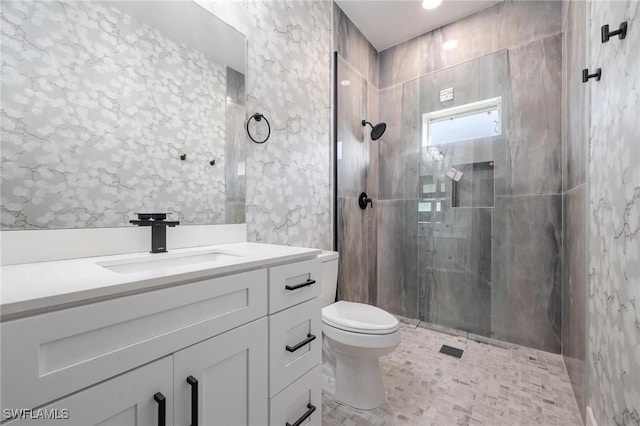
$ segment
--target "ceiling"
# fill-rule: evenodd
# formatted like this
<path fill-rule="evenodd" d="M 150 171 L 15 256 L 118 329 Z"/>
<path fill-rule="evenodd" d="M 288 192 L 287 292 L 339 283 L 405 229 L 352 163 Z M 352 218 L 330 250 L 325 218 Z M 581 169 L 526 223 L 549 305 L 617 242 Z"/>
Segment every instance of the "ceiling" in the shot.
<path fill-rule="evenodd" d="M 422 0 L 334 0 L 338 5 L 378 51 L 385 49 L 424 33 L 440 27 L 500 2 L 502 0 L 444 0 L 440 6 L 432 10 L 422 9 Z"/>

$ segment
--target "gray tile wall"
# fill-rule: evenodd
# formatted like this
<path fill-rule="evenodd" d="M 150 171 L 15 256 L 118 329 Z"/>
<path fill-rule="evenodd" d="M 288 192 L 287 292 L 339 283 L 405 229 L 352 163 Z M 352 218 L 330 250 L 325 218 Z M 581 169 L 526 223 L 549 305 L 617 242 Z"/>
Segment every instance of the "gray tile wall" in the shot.
<path fill-rule="evenodd" d="M 333 4 L 333 19 L 334 23 L 333 46 L 339 55 L 338 72 L 338 140 L 341 145 L 341 155 L 338 161 L 338 249 L 340 253 L 338 287 L 338 299 L 375 305 L 377 298 L 377 219 L 378 209 L 378 142 L 370 140 L 370 127 L 362 128 L 361 121 L 365 119 L 375 125 L 378 121 L 379 98 L 378 89 L 378 53 L 337 5 Z M 373 208 L 361 209 L 358 204 L 358 195 L 364 191 L 373 201 Z M 350 83 L 341 84 L 345 80 Z"/>
<path fill-rule="evenodd" d="M 562 154 L 563 215 L 562 302 L 562 353 L 581 415 L 585 421 L 586 385 L 586 354 L 587 274 L 586 255 L 587 233 L 586 171 L 589 128 L 589 87 L 581 82 L 581 70 L 589 66 L 586 37 L 586 32 L 589 4 L 582 1 L 563 1 L 563 80 L 562 101 L 563 105 Z"/>
<path fill-rule="evenodd" d="M 561 214 L 561 195 L 500 196 L 496 198 L 493 220 L 491 322 L 492 334 L 495 338 L 556 353 L 560 353 L 560 278 L 561 268 L 560 255 L 562 231 Z"/>
<path fill-rule="evenodd" d="M 419 123 L 407 121 L 401 110 L 411 111 L 417 103 L 412 97 L 422 75 L 445 69 L 453 77 L 459 64 L 508 48 L 509 67 L 492 69 L 497 81 L 510 83 L 511 103 L 507 106 L 507 142 L 502 151 L 499 145 L 488 148 L 496 160 L 495 181 L 496 205 L 488 220 L 475 219 L 474 226 L 485 226 L 484 230 L 469 228 L 467 237 L 477 242 L 494 233 L 489 256 L 484 260 L 491 265 L 489 283 L 476 271 L 445 272 L 430 266 L 429 246 L 436 243 L 435 251 L 460 256 L 473 248 L 456 246 L 452 238 L 432 239 L 433 229 L 422 228 L 417 235 L 419 252 L 417 290 L 391 285 L 383 293 L 378 282 L 378 305 L 387 307 L 394 313 L 410 316 L 403 294 L 413 298 L 416 293 L 423 302 L 419 308 L 420 318 L 476 332 L 554 352 L 560 352 L 562 205 L 561 119 L 562 55 L 562 3 L 553 1 L 520 2 L 506 1 L 476 14 L 388 49 L 380 53 L 380 120 L 387 122 L 387 132 L 379 142 L 379 197 L 393 205 L 411 201 L 416 197 L 419 151 Z M 378 277 L 397 274 L 406 261 L 406 253 L 397 244 L 394 249 L 378 247 Z M 381 218 L 386 229 L 379 228 L 379 247 L 385 240 L 382 236 L 402 235 L 403 221 Z M 460 40 L 457 49 L 447 52 L 441 48 L 443 42 L 453 38 Z M 480 89 L 491 82 L 481 81 Z"/>

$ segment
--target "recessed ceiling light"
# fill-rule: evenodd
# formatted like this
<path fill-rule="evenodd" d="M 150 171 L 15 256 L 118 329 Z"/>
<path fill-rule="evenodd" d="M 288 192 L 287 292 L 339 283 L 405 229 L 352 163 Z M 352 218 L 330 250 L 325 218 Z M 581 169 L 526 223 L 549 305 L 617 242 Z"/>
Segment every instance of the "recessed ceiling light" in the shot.
<path fill-rule="evenodd" d="M 443 0 L 423 0 L 422 5 L 423 8 L 428 10 L 438 8 L 436 7 L 440 6 Z"/>
<path fill-rule="evenodd" d="M 455 49 L 458 45 L 458 41 L 457 39 L 453 39 L 447 41 L 442 44 L 442 48 L 445 50 L 451 50 Z"/>
<path fill-rule="evenodd" d="M 343 86 L 347 86 L 350 85 L 350 81 L 345 79 L 346 80 L 343 80 L 339 83 Z"/>

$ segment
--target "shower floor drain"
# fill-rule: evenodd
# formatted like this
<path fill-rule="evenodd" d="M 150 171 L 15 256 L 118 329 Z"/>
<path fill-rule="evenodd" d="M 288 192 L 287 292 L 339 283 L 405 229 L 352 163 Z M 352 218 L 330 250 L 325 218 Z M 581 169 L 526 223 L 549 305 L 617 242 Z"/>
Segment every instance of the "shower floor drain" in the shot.
<path fill-rule="evenodd" d="M 464 351 L 460 349 L 456 348 L 446 345 L 442 345 L 442 346 L 439 352 L 442 353 L 458 358 L 462 358 L 461 357 Z"/>

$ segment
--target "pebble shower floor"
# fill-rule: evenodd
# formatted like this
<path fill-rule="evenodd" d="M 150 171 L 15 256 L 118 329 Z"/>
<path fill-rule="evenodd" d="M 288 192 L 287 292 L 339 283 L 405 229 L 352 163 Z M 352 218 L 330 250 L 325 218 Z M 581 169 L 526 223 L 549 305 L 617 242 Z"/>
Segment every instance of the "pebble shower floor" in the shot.
<path fill-rule="evenodd" d="M 409 425 L 422 426 L 437 425 L 503 425 L 507 426 L 534 425 L 582 426 L 582 422 L 567 373 L 561 356 L 516 345 L 508 345 L 508 349 L 474 341 L 460 342 L 457 337 L 404 323 L 401 329 L 401 344 L 393 353 L 380 359 L 388 402 L 375 410 L 363 411 L 345 406 L 323 394 L 322 426 Z M 464 353 L 460 359 L 438 352 L 443 344 L 463 349 Z"/>

